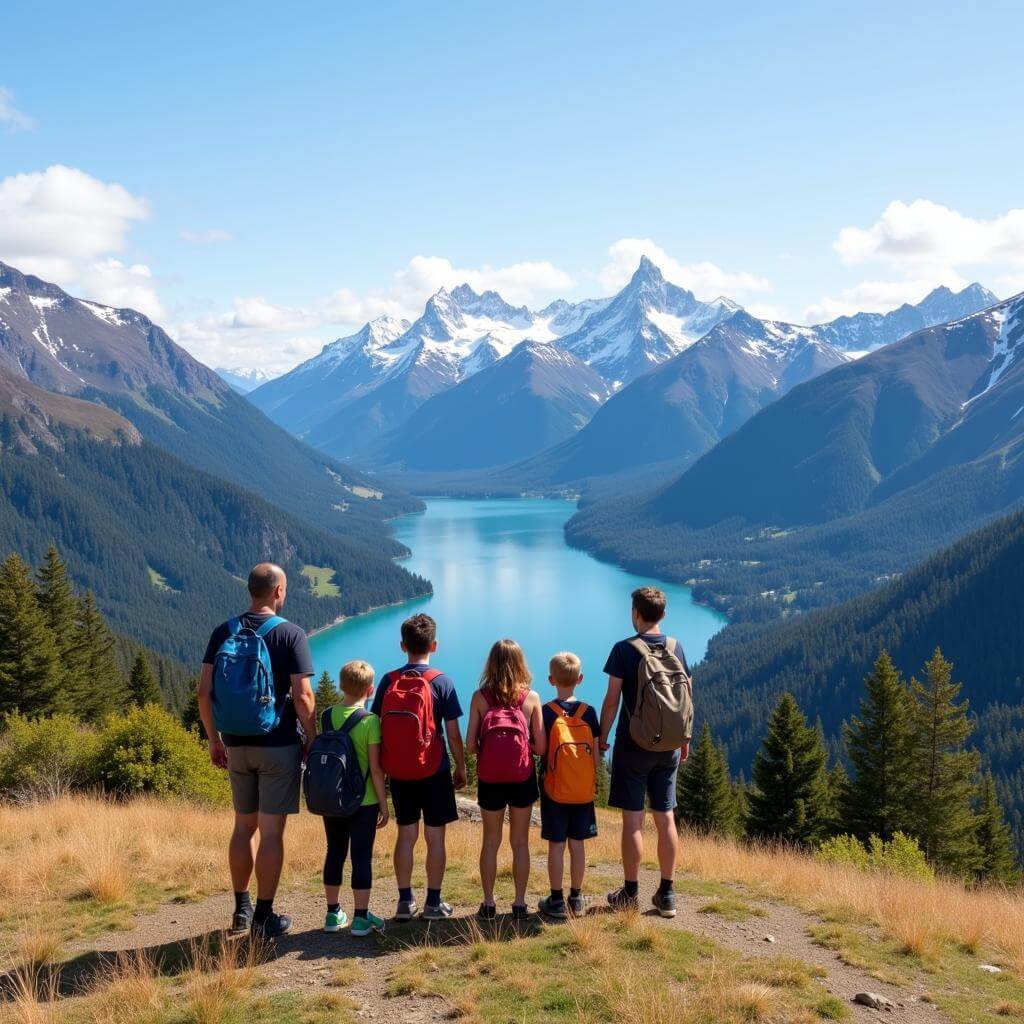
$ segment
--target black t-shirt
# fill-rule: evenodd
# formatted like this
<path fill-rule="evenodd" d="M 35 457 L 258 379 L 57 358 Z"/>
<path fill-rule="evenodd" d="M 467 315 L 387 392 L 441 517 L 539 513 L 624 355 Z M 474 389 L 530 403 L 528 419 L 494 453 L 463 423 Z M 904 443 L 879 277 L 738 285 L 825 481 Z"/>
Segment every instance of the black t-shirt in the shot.
<path fill-rule="evenodd" d="M 667 637 L 660 633 L 648 633 L 643 635 L 637 634 L 630 638 L 617 642 L 611 650 L 603 670 L 607 675 L 622 679 L 622 705 L 618 719 L 615 736 L 615 745 L 620 745 L 625 750 L 641 750 L 629 735 L 629 721 L 635 708 L 638 688 L 637 674 L 641 659 L 641 655 L 632 645 L 631 641 L 640 638 L 651 648 L 665 646 Z M 676 653 L 689 675 L 690 669 L 681 645 L 677 640 Z"/>
<path fill-rule="evenodd" d="M 272 747 L 288 746 L 299 742 L 296 713 L 290 697 L 292 675 L 312 676 L 314 671 L 312 658 L 306 634 L 302 628 L 290 622 L 283 622 L 270 631 L 264 638 L 270 658 L 273 672 L 277 703 L 281 711 L 280 722 L 269 734 L 257 736 L 236 736 L 222 733 L 222 738 L 226 746 L 249 746 Z M 217 651 L 230 634 L 229 621 L 216 628 L 211 635 L 203 660 L 204 664 L 214 665 Z M 257 629 L 271 617 L 267 614 L 254 614 L 246 612 L 238 617 L 244 627 Z"/>
<path fill-rule="evenodd" d="M 583 720 L 590 728 L 595 738 L 600 737 L 600 722 L 595 708 L 588 704 L 582 716 Z M 550 707 L 549 702 L 544 704 L 542 710 L 545 733 L 550 736 L 551 729 L 556 719 L 556 712 Z M 560 700 L 556 698 L 554 702 L 560 706 L 568 714 L 572 715 L 580 703 L 577 699 L 565 700 Z"/>

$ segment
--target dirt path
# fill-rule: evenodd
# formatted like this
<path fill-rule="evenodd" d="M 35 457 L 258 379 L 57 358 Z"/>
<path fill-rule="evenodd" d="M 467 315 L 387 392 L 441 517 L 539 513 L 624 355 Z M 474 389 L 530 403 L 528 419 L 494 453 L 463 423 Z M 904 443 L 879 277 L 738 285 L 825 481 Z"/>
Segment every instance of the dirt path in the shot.
<path fill-rule="evenodd" d="M 749 957 L 785 956 L 822 968 L 826 975 L 820 980 L 827 990 L 848 1004 L 856 1021 L 876 1021 L 881 1018 L 901 1024 L 934 1024 L 949 1021 L 934 1005 L 921 1001 L 924 981 L 911 990 L 885 984 L 861 970 L 843 963 L 836 954 L 812 942 L 807 930 L 821 920 L 787 905 L 762 901 L 752 903 L 764 914 L 738 923 L 698 909 L 709 901 L 704 897 L 681 896 L 677 918 L 663 922 L 666 927 L 682 928 Z M 320 895 L 295 892 L 281 896 L 280 904 L 295 921 L 292 933 L 276 942 L 275 955 L 263 969 L 275 990 L 329 985 L 340 962 L 358 960 L 356 979 L 344 989 L 363 1007 L 356 1012 L 363 1019 L 386 1024 L 451 1020 L 449 1006 L 438 1000 L 415 997 L 384 998 L 384 992 L 393 967 L 406 953 L 401 949 L 381 949 L 373 939 L 356 939 L 346 932 L 330 935 L 321 932 L 323 905 Z M 194 905 L 167 905 L 155 914 L 138 917 L 132 929 L 99 937 L 71 951 L 85 961 L 92 955 L 138 949 L 158 950 L 175 948 L 222 928 L 233 908 L 229 894 L 221 894 Z M 896 1003 L 896 1010 L 883 1014 L 849 1002 L 854 994 L 865 991 L 879 993 Z M 391 926 L 389 935 L 408 936 L 409 945 L 415 945 L 425 926 L 417 923 Z M 642 901 L 647 899 L 657 880 L 652 876 L 641 880 Z"/>

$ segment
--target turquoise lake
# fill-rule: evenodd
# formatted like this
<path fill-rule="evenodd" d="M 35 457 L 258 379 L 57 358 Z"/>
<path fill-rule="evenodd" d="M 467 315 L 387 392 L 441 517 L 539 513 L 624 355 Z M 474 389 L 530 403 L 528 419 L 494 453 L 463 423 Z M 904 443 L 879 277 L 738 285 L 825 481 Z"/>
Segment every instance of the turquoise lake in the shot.
<path fill-rule="evenodd" d="M 566 545 L 562 527 L 574 510 L 573 503 L 539 499 L 479 500 L 441 499 L 427 501 L 427 511 L 395 521 L 395 536 L 413 552 L 403 565 L 433 582 L 434 595 L 354 617 L 315 635 L 311 642 L 317 672 L 327 669 L 333 676 L 347 659 L 368 659 L 379 675 L 404 663 L 399 646 L 399 626 L 414 611 L 427 611 L 438 622 L 438 652 L 432 662 L 453 677 L 465 708 L 476 685 L 489 648 L 496 639 L 510 636 L 524 647 L 541 697 L 553 694 L 547 680 L 547 659 L 560 650 L 573 650 L 582 658 L 584 675 L 581 699 L 598 704 L 603 697 L 605 679 L 601 671 L 612 643 L 630 634 L 630 592 L 639 585 L 656 582 L 668 596 L 667 630 L 682 642 L 691 663 L 703 657 L 708 641 L 726 622 L 720 614 L 695 603 L 686 587 L 637 576 Z"/>

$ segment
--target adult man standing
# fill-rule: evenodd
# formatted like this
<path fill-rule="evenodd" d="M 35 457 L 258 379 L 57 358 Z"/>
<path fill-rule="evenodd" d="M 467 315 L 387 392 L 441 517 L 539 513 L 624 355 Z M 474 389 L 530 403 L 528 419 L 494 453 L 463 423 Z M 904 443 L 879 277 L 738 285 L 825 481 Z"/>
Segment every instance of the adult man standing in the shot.
<path fill-rule="evenodd" d="M 675 917 L 674 875 L 678 848 L 678 835 L 673 813 L 676 803 L 676 778 L 680 759 L 685 760 L 689 751 L 689 729 L 692 724 L 692 704 L 689 699 L 689 671 L 681 646 L 662 632 L 661 624 L 666 612 L 665 594 L 655 587 L 641 587 L 632 593 L 632 621 L 636 635 L 614 644 L 603 670 L 610 677 L 601 715 L 601 745 L 605 751 L 621 703 L 613 750 L 609 805 L 622 810 L 622 851 L 624 886 L 608 895 L 608 904 L 617 909 L 638 909 L 638 874 L 643 855 L 643 828 L 645 807 L 648 803 L 657 829 L 661 883 L 651 902 L 663 917 Z M 675 699 L 685 690 L 677 722 L 677 708 L 671 703 L 662 708 L 666 735 L 679 737 L 668 741 L 674 748 L 667 749 L 662 737 L 650 737 L 658 741 L 644 746 L 635 737 L 646 738 L 644 724 L 631 729 L 632 720 L 637 714 L 641 674 L 646 681 L 653 673 L 661 672 L 660 694 L 649 695 L 652 700 Z M 658 661 L 653 667 L 644 663 L 653 655 Z"/>
<path fill-rule="evenodd" d="M 251 604 L 243 614 L 218 626 L 212 633 L 203 660 L 198 692 L 199 711 L 208 740 L 212 764 L 229 770 L 235 818 L 229 849 L 229 864 L 236 899 L 231 931 L 238 934 L 250 929 L 255 936 L 270 938 L 285 934 L 292 924 L 289 915 L 274 912 L 273 904 L 283 865 L 283 836 L 288 815 L 299 813 L 301 770 L 304 754 L 316 733 L 314 695 L 309 682 L 314 670 L 306 634 L 301 628 L 278 617 L 285 602 L 288 581 L 282 568 L 271 563 L 260 563 L 252 569 L 247 580 Z M 239 651 L 241 643 L 269 658 L 273 687 L 273 704 L 263 726 L 241 733 L 218 732 L 214 719 L 242 721 L 253 698 L 243 687 L 240 693 L 230 685 L 229 675 L 236 669 L 228 657 L 229 647 Z M 255 867 L 258 901 L 253 909 L 248 887 Z M 252 842 L 258 830 L 259 842 L 254 860 Z M 238 707 L 224 707 L 230 701 Z"/>

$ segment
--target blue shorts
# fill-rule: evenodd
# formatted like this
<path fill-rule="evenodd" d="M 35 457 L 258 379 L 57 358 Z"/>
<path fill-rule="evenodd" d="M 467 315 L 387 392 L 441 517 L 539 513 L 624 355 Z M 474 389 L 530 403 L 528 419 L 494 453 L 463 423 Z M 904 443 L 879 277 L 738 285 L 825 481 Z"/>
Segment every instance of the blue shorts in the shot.
<path fill-rule="evenodd" d="M 652 811 L 670 811 L 676 807 L 676 780 L 680 759 L 680 751 L 658 752 L 621 749 L 618 743 L 614 747 L 612 761 L 609 806 L 628 811 L 643 811 L 647 802 Z"/>
<path fill-rule="evenodd" d="M 598 834 L 594 802 L 583 804 L 563 804 L 552 800 L 541 790 L 541 836 L 543 840 L 559 843 L 563 843 L 568 840 L 585 840 L 594 837 Z"/>

